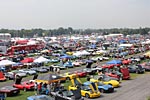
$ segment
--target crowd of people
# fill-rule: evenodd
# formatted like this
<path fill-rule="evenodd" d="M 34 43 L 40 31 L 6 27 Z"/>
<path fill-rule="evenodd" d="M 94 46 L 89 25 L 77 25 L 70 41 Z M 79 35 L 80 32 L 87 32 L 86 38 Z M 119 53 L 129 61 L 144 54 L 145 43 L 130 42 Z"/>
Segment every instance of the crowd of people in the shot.
<path fill-rule="evenodd" d="M 45 83 L 42 82 L 38 84 L 36 81 L 34 85 L 35 94 L 38 95 L 42 94 L 51 95 L 51 92 L 54 91 L 55 92 L 61 90 L 59 89 L 63 87 L 60 82 L 61 81 L 57 82 L 53 82 L 49 84 Z"/>

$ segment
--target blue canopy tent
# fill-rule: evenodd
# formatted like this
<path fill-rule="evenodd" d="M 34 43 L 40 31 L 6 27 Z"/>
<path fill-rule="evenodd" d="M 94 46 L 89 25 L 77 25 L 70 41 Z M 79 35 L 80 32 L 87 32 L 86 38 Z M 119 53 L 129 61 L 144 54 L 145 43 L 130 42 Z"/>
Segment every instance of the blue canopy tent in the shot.
<path fill-rule="evenodd" d="M 61 59 L 65 59 L 63 58 L 71 59 L 73 57 L 68 55 L 64 55 L 59 58 Z"/>
<path fill-rule="evenodd" d="M 112 60 L 106 63 L 107 64 L 121 64 L 123 62 L 120 60 Z"/>

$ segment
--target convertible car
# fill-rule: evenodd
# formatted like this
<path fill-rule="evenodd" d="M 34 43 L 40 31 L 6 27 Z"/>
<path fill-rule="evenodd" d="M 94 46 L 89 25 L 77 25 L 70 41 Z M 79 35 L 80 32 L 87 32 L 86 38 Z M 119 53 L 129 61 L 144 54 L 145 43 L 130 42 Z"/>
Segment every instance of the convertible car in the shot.
<path fill-rule="evenodd" d="M 64 89 L 56 92 L 51 92 L 51 93 L 55 99 L 56 100 L 83 100 L 85 99 L 81 96 L 81 92 L 80 89 L 75 90 L 71 91 Z"/>
<path fill-rule="evenodd" d="M 0 94 L 4 94 L 6 96 L 4 97 L 10 96 L 14 96 L 19 94 L 20 92 L 21 91 L 17 88 L 10 86 L 5 86 L 1 88 L 0 89 Z"/>
<path fill-rule="evenodd" d="M 34 90 L 34 82 L 30 81 L 32 82 L 26 81 L 21 83 L 22 78 L 20 77 L 16 79 L 15 84 L 13 84 L 13 87 L 26 91 L 27 90 Z"/>

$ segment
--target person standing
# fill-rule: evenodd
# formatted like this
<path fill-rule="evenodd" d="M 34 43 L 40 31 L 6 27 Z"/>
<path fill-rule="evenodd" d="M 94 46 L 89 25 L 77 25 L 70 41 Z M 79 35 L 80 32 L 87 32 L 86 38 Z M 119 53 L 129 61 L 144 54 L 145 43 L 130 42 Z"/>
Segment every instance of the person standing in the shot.
<path fill-rule="evenodd" d="M 57 74 L 60 74 L 60 68 L 57 68 Z"/>
<path fill-rule="evenodd" d="M 37 82 L 34 83 L 34 87 L 35 95 L 39 94 L 37 92 L 38 86 Z"/>

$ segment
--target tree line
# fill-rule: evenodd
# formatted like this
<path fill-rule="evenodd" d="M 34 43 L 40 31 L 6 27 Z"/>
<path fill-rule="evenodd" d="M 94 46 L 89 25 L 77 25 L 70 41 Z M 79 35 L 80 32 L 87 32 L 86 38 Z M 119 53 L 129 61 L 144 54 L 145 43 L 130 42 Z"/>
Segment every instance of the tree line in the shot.
<path fill-rule="evenodd" d="M 85 30 L 81 29 L 74 29 L 71 27 L 65 28 L 61 27 L 57 29 L 53 29 L 45 30 L 40 28 L 36 29 L 28 29 L 14 30 L 4 29 L 0 29 L 0 33 L 10 33 L 12 37 L 35 37 L 40 36 L 38 37 L 45 36 L 50 36 L 65 35 L 78 34 L 85 35 L 83 34 L 99 33 L 106 35 L 110 33 L 121 33 L 125 35 L 138 34 L 143 34 L 141 35 L 149 34 L 150 32 L 150 28 L 141 28 L 141 27 L 137 29 L 125 28 L 120 28 L 104 29 L 83 29 Z"/>

